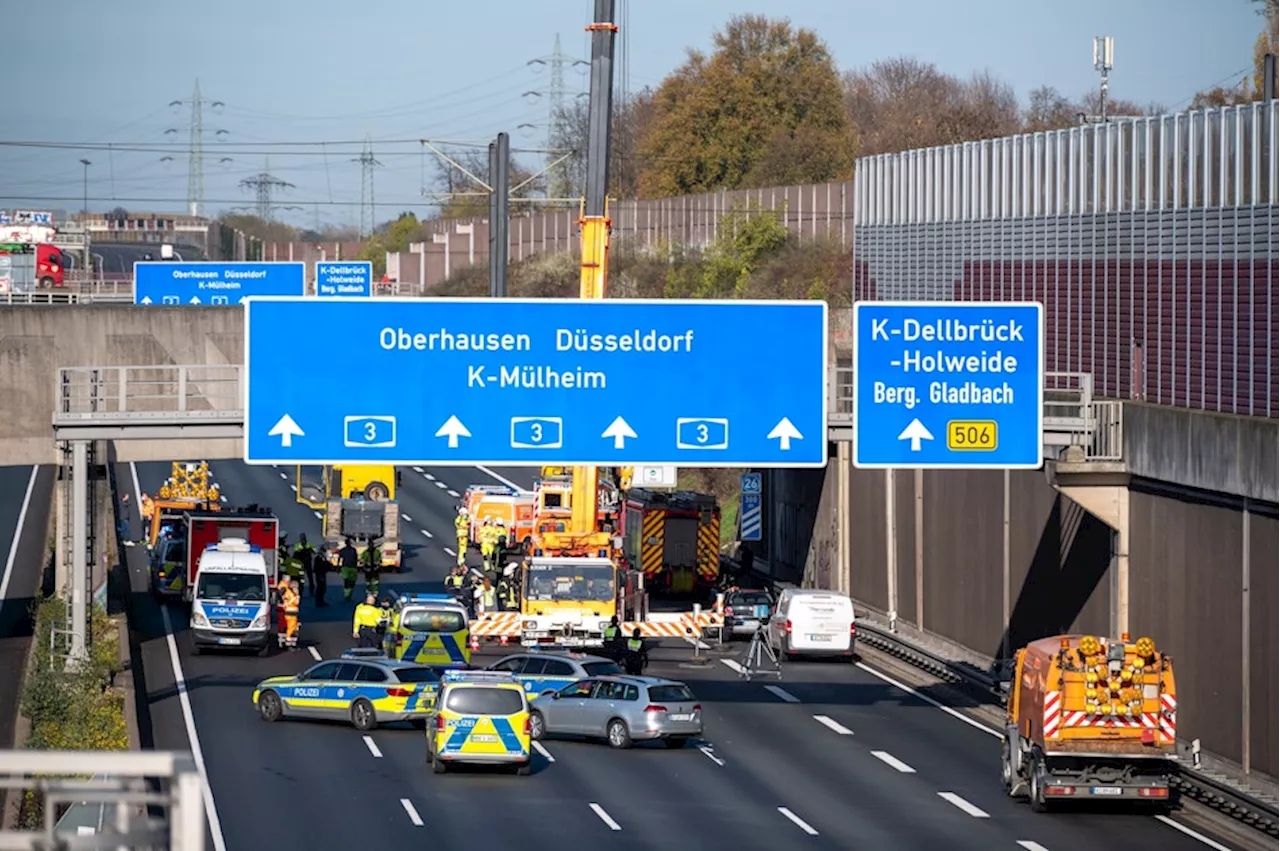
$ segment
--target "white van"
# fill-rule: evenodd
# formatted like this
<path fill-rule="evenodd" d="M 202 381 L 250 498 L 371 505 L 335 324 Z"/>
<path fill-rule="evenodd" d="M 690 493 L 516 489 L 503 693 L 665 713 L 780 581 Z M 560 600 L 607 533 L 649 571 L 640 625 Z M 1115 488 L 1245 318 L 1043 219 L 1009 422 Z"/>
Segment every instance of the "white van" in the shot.
<path fill-rule="evenodd" d="M 767 635 L 771 646 L 789 659 L 802 655 L 839 656 L 849 661 L 854 661 L 855 624 L 852 600 L 847 595 L 819 589 L 788 589 L 783 591 L 768 625 Z"/>
<path fill-rule="evenodd" d="M 272 631 L 267 562 L 259 547 L 239 538 L 225 538 L 216 544 L 209 545 L 199 555 L 191 615 L 192 653 L 198 655 L 207 647 L 256 649 L 260 655 L 266 655 L 274 636 Z"/>

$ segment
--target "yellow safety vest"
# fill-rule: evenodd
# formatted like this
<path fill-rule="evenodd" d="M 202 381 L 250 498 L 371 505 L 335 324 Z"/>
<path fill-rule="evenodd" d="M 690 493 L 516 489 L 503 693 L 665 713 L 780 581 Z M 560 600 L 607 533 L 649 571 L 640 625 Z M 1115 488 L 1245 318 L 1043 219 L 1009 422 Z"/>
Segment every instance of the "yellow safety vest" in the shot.
<path fill-rule="evenodd" d="M 455 526 L 458 537 L 462 537 L 468 534 L 469 523 L 466 518 L 459 516 L 455 521 Z"/>
<path fill-rule="evenodd" d="M 490 588 L 488 589 L 484 589 L 481 594 L 481 603 L 487 608 L 493 608 L 496 604 L 496 595 L 494 589 Z"/>
<path fill-rule="evenodd" d="M 445 583 L 446 587 L 460 587 L 462 584 L 463 576 L 456 574 L 450 574 L 445 577 Z"/>
<path fill-rule="evenodd" d="M 643 641 L 640 639 L 632 638 L 627 641 L 627 649 L 633 652 L 637 652 L 641 650 L 643 646 Z"/>
<path fill-rule="evenodd" d="M 354 627 L 357 631 L 361 627 L 372 627 L 376 628 L 381 619 L 381 611 L 378 607 L 370 605 L 366 603 L 361 603 L 356 608 L 354 615 Z"/>

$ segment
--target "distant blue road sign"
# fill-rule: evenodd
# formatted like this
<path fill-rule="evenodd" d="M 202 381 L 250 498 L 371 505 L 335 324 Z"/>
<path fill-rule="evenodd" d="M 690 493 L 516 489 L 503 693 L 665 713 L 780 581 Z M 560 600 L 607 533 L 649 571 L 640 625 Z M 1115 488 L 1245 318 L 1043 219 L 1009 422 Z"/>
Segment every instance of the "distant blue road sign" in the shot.
<path fill-rule="evenodd" d="M 305 264 L 298 262 L 188 262 L 142 261 L 134 263 L 134 289 L 135 305 L 227 306 L 241 304 L 248 296 L 301 296 L 305 294 Z"/>
<path fill-rule="evenodd" d="M 1036 469 L 1042 465 L 1043 439 L 1044 347 L 1043 307 L 1040 303 L 906 302 L 868 302 L 855 303 L 853 345 L 854 465 L 866 468 Z"/>
<path fill-rule="evenodd" d="M 759 541 L 762 537 L 762 476 L 758 473 L 741 474 L 740 541 Z"/>
<path fill-rule="evenodd" d="M 821 302 L 334 298 L 250 298 L 246 304 L 246 462 L 253 464 L 397 463 L 450 465 L 505 464 L 672 465 L 690 467 L 823 467 L 827 456 L 826 385 L 827 307 Z M 297 359 L 294 340 L 282 328 L 343 328 L 343 348 L 319 370 Z M 726 368 L 725 354 L 749 345 L 754 356 L 749 369 Z"/>
<path fill-rule="evenodd" d="M 315 266 L 316 282 L 316 295 L 320 297 L 356 296 L 368 296 L 372 294 L 373 278 L 372 263 L 367 261 L 339 261 L 335 262 L 317 262 Z"/>

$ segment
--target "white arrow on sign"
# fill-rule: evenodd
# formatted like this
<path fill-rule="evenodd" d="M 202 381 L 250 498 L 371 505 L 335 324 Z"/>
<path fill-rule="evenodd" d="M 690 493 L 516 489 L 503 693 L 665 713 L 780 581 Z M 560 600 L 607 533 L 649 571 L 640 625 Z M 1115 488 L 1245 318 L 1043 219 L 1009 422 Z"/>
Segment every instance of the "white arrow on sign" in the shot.
<path fill-rule="evenodd" d="M 613 438 L 614 442 L 614 448 L 620 450 L 624 448 L 626 438 L 638 438 L 637 434 L 622 416 L 618 416 L 605 430 L 600 437 L 605 438 Z"/>
<path fill-rule="evenodd" d="M 291 447 L 293 437 L 298 436 L 305 436 L 305 433 L 297 424 L 290 415 L 286 413 L 280 419 L 272 428 L 269 432 L 267 436 L 277 436 L 281 438 L 281 445 L 284 449 Z"/>
<path fill-rule="evenodd" d="M 473 435 L 468 430 L 455 415 L 451 415 L 437 431 L 435 437 L 448 437 L 448 447 L 455 450 L 459 445 L 459 437 L 465 437 L 469 438 Z"/>
<path fill-rule="evenodd" d="M 139 303 L 146 305 L 152 304 L 152 300 L 148 296 L 144 296 Z"/>
<path fill-rule="evenodd" d="M 238 303 L 242 305 L 247 303 L 247 297 L 246 297 L 241 296 Z"/>
<path fill-rule="evenodd" d="M 775 427 L 767 434 L 767 439 L 779 439 L 779 450 L 788 451 L 791 447 L 791 440 L 802 440 L 803 436 L 794 425 L 787 417 L 783 417 Z"/>
<path fill-rule="evenodd" d="M 921 440 L 934 440 L 933 436 L 917 417 L 904 429 L 898 437 L 899 440 L 910 440 L 910 448 L 912 452 L 917 452 L 922 450 Z"/>
<path fill-rule="evenodd" d="M 194 296 L 190 299 L 189 303 L 192 304 L 199 304 L 202 302 L 201 301 L 198 297 Z"/>

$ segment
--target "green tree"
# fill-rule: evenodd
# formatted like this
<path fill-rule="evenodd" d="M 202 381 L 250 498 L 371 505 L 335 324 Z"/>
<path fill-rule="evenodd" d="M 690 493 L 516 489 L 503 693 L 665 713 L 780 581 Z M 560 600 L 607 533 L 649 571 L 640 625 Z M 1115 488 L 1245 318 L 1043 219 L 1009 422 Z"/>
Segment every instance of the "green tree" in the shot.
<path fill-rule="evenodd" d="M 793 29 L 788 21 L 751 15 L 735 17 L 714 38 L 715 49 L 709 57 L 693 50 L 685 63 L 663 81 L 654 96 L 653 113 L 638 142 L 641 167 L 638 184 L 642 196 L 655 197 L 834 179 L 851 175 L 855 143 L 842 101 L 840 79 L 828 49 L 812 30 Z"/>
<path fill-rule="evenodd" d="M 636 156 L 636 141 L 643 133 L 652 115 L 654 92 L 646 88 L 628 97 L 615 99 L 611 135 L 610 195 L 619 198 L 637 198 L 639 172 Z M 548 192 L 553 197 L 581 197 L 585 192 L 586 170 L 586 155 L 589 127 L 589 104 L 584 97 L 570 102 L 554 116 L 549 136 L 550 147 L 569 154 L 565 161 L 548 172 Z"/>
<path fill-rule="evenodd" d="M 278 222 L 267 222 L 255 215 L 243 214 L 223 214 L 218 220 L 225 226 L 242 231 L 247 235 L 268 243 L 275 242 L 290 242 L 299 239 L 299 231 L 291 226 Z"/>
<path fill-rule="evenodd" d="M 784 223 L 772 212 L 751 207 L 731 210 L 719 218 L 716 238 L 703 254 L 700 263 L 687 263 L 674 267 L 668 274 L 665 296 L 669 298 L 727 298 L 740 297 L 746 292 L 753 274 L 762 263 L 778 253 L 787 244 L 788 232 Z"/>
<path fill-rule="evenodd" d="M 386 273 L 386 252 L 396 253 L 408 251 L 411 243 L 424 241 L 425 233 L 422 225 L 413 212 L 404 212 L 396 219 L 386 224 L 365 243 L 360 252 L 359 259 L 366 260 L 372 263 L 375 278 Z"/>

